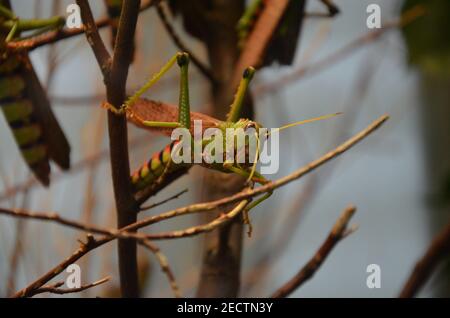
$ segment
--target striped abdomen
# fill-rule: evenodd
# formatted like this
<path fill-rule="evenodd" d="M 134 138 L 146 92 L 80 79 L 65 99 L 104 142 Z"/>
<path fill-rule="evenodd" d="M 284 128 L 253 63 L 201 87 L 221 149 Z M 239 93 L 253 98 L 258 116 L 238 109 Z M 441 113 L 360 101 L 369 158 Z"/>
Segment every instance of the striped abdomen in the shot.
<path fill-rule="evenodd" d="M 50 169 L 48 161 L 48 151 L 43 139 L 43 133 L 42 128 L 35 115 L 32 101 L 26 95 L 26 82 L 22 75 L 22 61 L 20 55 L 10 55 L 8 58 L 0 61 L 0 106 L 11 129 L 17 143 L 26 162 L 44 184 L 48 186 Z"/>
<path fill-rule="evenodd" d="M 171 152 L 175 146 L 180 141 L 174 141 L 169 144 L 161 151 L 154 154 L 151 159 L 134 172 L 131 177 L 131 182 L 136 192 L 141 190 L 150 185 L 156 182 L 158 178 L 162 176 L 168 165 L 167 172 L 167 176 L 181 169 L 191 166 L 192 165 L 188 163 L 176 164 L 171 160 Z"/>

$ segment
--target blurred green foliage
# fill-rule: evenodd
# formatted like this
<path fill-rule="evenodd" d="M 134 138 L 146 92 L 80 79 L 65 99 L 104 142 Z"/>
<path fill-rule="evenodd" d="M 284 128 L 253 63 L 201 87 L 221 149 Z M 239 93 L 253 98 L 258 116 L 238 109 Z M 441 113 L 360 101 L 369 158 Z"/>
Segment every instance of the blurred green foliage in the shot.
<path fill-rule="evenodd" d="M 426 14 L 410 24 L 404 27 L 403 33 L 408 49 L 408 59 L 410 64 L 417 66 L 423 71 L 432 74 L 450 76 L 450 0 L 405 0 L 403 5 L 402 12 L 406 11 L 417 5 L 422 5 L 426 10 Z"/>

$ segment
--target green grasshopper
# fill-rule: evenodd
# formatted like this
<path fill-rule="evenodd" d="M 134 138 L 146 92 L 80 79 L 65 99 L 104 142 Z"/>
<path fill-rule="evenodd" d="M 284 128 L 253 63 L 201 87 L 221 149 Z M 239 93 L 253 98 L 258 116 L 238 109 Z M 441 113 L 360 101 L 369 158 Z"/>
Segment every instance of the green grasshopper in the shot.
<path fill-rule="evenodd" d="M 201 120 L 203 128 L 217 128 L 223 132 L 222 136 L 226 135 L 226 128 L 241 129 L 245 132 L 249 129 L 258 129 L 262 127 L 259 123 L 248 119 L 241 119 L 240 115 L 246 93 L 255 71 L 253 67 L 248 67 L 244 72 L 225 122 L 200 113 L 190 112 L 188 76 L 189 55 L 185 53 L 177 53 L 167 64 L 121 106 L 117 108 L 107 103 L 103 106 L 118 115 L 126 114 L 128 120 L 139 127 L 169 135 L 174 128 L 185 128 L 192 131 L 193 125 L 192 120 Z M 151 159 L 134 172 L 131 177 L 131 183 L 136 193 L 145 189 L 181 171 L 186 171 L 196 163 L 176 163 L 172 160 L 174 151 L 181 140 L 175 140 L 161 151 L 154 154 Z M 181 76 L 178 111 L 175 106 L 154 102 L 141 98 L 141 95 L 158 81 L 176 62 L 180 68 Z M 241 163 L 237 160 L 226 160 L 222 163 L 208 163 L 201 161 L 200 166 L 226 173 L 233 173 L 245 177 L 249 183 L 265 184 L 269 181 L 255 169 L 259 153 L 259 148 L 252 166 L 249 162 Z M 268 198 L 273 193 L 269 192 L 247 206 L 244 212 L 244 217 L 249 210 Z M 333 114 L 307 120 L 283 126 L 279 130 L 293 126 L 334 116 Z M 203 148 L 216 140 L 213 138 L 199 140 Z M 236 155 L 242 150 L 247 151 L 245 143 L 244 149 L 236 149 Z M 178 113 L 178 120 L 174 121 Z"/>
<path fill-rule="evenodd" d="M 41 20 L 19 20 L 8 7 L 1 4 L 6 3 L 0 1 L 0 107 L 11 129 L 25 161 L 39 181 L 47 187 L 50 182 L 50 171 L 49 158 L 53 160 L 62 168 L 67 170 L 70 166 L 70 146 L 51 109 L 49 101 L 44 90 L 39 81 L 26 51 L 13 51 L 7 49 L 7 42 L 17 39 L 21 32 L 33 30 L 40 32 L 54 28 L 60 28 L 64 23 L 64 18 L 58 17 Z"/>

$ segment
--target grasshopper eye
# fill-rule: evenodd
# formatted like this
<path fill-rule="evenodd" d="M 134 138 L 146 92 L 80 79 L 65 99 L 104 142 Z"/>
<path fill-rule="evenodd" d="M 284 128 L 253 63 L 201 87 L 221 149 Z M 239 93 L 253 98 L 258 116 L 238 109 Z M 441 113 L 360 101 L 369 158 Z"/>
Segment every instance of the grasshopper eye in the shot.
<path fill-rule="evenodd" d="M 256 129 L 256 123 L 252 122 L 251 122 L 247 124 L 245 128 L 248 129 L 252 128 Z"/>

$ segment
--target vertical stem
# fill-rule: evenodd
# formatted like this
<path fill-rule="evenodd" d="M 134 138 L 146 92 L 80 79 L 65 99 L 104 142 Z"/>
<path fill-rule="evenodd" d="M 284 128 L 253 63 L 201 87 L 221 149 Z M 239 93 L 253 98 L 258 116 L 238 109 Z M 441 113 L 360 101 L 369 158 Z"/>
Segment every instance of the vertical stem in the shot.
<path fill-rule="evenodd" d="M 108 114 L 108 126 L 112 175 L 117 214 L 117 227 L 121 228 L 135 222 L 137 214 L 135 202 L 133 197 L 129 180 L 130 176 L 130 171 L 128 151 L 128 139 L 126 122 L 126 118 L 122 116 L 117 116 L 110 112 Z M 122 8 L 117 35 L 110 75 L 106 82 L 107 86 L 107 99 L 110 104 L 117 106 L 123 104 L 126 98 L 126 93 L 125 89 L 129 65 L 132 59 L 134 35 L 140 6 L 140 1 L 125 1 Z M 121 289 L 123 297 L 139 297 L 137 255 L 137 248 L 136 241 L 132 240 L 118 240 L 119 269 Z"/>
<path fill-rule="evenodd" d="M 81 13 L 82 19 L 86 27 L 86 36 L 102 71 L 106 88 L 108 103 L 117 107 L 124 103 L 126 96 L 125 90 L 128 73 L 128 69 L 132 59 L 133 49 L 133 42 L 139 11 L 140 1 L 125 1 L 122 7 L 112 61 L 108 51 L 100 36 L 87 0 L 77 0 Z M 117 116 L 108 112 L 108 126 L 110 149 L 110 157 L 115 200 L 117 213 L 117 227 L 121 228 L 136 221 L 137 207 L 131 190 L 126 119 L 121 116 Z M 138 273 L 136 249 L 136 242 L 131 240 L 119 240 L 118 245 L 120 282 L 123 297 L 139 297 L 138 280 Z"/>

